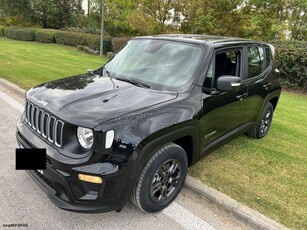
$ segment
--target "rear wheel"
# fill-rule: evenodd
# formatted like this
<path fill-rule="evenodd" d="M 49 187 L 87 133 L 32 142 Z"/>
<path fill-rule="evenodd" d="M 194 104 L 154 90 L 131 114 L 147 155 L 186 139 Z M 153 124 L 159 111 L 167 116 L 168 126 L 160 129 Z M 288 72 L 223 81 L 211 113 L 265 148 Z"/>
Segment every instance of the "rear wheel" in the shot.
<path fill-rule="evenodd" d="M 268 132 L 270 128 L 272 121 L 274 109 L 272 103 L 268 102 L 266 104 L 260 119 L 260 121 L 252 130 L 245 134 L 248 136 L 252 138 L 259 139 L 263 138 Z"/>
<path fill-rule="evenodd" d="M 171 143 L 156 151 L 153 155 L 147 162 L 135 187 L 131 196 L 132 203 L 143 211 L 152 213 L 160 211 L 169 205 L 178 195 L 183 185 L 187 174 L 188 162 L 187 156 L 184 150 L 176 144 Z"/>

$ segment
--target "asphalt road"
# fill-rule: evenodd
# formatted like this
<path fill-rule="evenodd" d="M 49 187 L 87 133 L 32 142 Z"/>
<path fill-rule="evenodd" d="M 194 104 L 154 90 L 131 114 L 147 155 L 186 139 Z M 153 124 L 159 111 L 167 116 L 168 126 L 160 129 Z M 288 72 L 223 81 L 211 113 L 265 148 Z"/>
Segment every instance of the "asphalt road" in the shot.
<path fill-rule="evenodd" d="M 113 212 L 97 214 L 84 214 L 65 211 L 58 208 L 53 204 L 49 200 L 43 192 L 27 174 L 25 171 L 19 171 L 15 170 L 15 149 L 17 145 L 15 138 L 15 125 L 23 110 L 23 99 L 3 87 L 5 86 L 0 85 L 0 195 L 0 229 L 26 229 L 26 227 L 11 227 L 15 224 L 27 225 L 29 229 L 138 229 L 165 229 L 169 230 L 174 229 L 191 229 L 195 230 L 200 229 L 250 229 L 245 225 L 207 201 L 196 195 L 190 191 L 184 189 L 173 204 L 169 207 L 161 212 L 156 214 L 146 214 L 140 211 L 129 202 L 120 213 Z"/>

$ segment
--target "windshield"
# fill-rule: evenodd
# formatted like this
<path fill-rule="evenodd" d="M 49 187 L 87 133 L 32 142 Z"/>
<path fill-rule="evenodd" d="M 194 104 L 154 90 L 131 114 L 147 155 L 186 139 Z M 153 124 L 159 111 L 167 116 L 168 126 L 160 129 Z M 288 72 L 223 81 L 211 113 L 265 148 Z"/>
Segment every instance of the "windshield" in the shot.
<path fill-rule="evenodd" d="M 108 73 L 109 76 L 122 80 L 141 83 L 151 89 L 174 91 L 182 91 L 191 85 L 198 65 L 199 65 L 203 50 L 201 46 L 179 42 L 161 40 L 147 39 L 136 39 L 128 42 L 128 43 L 112 60 L 105 65 L 105 69 Z"/>

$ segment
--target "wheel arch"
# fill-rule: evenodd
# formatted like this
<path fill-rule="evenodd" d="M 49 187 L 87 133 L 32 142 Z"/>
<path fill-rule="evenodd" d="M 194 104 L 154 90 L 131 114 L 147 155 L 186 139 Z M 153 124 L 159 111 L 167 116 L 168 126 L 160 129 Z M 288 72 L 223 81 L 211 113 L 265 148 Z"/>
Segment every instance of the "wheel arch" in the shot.
<path fill-rule="evenodd" d="M 199 131 L 197 127 L 193 125 L 189 125 L 181 128 L 166 132 L 163 130 L 157 132 L 144 139 L 137 147 L 135 150 L 136 154 L 132 157 L 138 162 L 137 165 L 145 165 L 145 164 L 151 156 L 155 152 L 163 146 L 171 142 L 175 143 L 184 149 L 187 155 L 188 159 L 188 165 L 190 166 L 194 164 L 198 160 L 199 156 Z"/>
<path fill-rule="evenodd" d="M 278 102 L 279 98 L 280 97 L 276 96 L 267 101 L 270 102 L 273 106 L 274 110 L 275 110 Z"/>
<path fill-rule="evenodd" d="M 269 94 L 265 99 L 261 109 L 258 116 L 257 122 L 260 122 L 261 114 L 262 114 L 266 104 L 268 103 L 266 102 L 268 102 L 272 103 L 274 110 L 276 109 L 277 105 L 281 92 L 281 90 L 276 90 L 278 91 L 275 91 Z"/>

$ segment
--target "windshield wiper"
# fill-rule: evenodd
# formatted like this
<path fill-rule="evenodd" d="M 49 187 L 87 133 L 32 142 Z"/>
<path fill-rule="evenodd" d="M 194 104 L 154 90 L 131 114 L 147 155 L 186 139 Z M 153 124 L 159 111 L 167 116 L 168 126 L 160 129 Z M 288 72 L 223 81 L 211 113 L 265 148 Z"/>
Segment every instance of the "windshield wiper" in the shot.
<path fill-rule="evenodd" d="M 150 85 L 147 84 L 136 80 L 130 79 L 119 77 L 115 77 L 116 80 L 118 80 L 130 83 L 136 86 L 147 88 L 150 88 Z"/>

